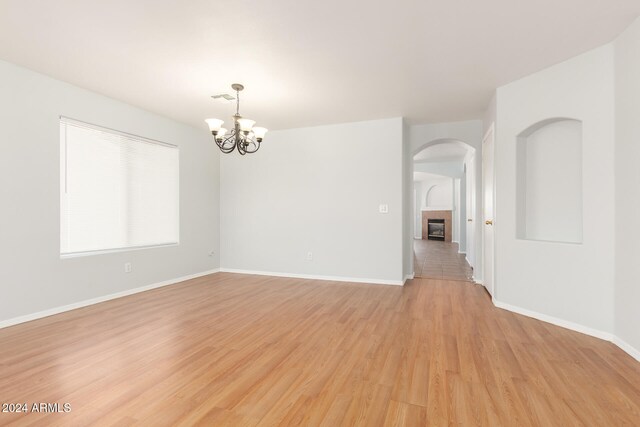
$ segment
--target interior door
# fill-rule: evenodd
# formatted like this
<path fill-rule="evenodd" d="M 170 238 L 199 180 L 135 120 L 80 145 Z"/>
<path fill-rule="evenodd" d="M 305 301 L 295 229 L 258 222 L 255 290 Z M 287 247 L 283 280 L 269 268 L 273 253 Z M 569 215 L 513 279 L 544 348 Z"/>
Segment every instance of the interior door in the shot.
<path fill-rule="evenodd" d="M 483 192 L 483 264 L 484 286 L 493 297 L 495 293 L 494 284 L 494 211 L 495 207 L 494 162 L 494 128 L 493 124 L 483 139 L 482 156 Z"/>

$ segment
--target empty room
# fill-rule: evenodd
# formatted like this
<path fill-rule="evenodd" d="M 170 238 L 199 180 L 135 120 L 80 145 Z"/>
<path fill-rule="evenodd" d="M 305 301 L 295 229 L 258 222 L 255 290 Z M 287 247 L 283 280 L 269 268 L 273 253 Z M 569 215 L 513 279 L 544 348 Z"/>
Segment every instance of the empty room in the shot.
<path fill-rule="evenodd" d="M 152 0 L 72 1 L 0 0 L 0 378 L 0 426 L 640 426 L 640 399 L 640 3 L 636 0 L 338 1 Z"/>

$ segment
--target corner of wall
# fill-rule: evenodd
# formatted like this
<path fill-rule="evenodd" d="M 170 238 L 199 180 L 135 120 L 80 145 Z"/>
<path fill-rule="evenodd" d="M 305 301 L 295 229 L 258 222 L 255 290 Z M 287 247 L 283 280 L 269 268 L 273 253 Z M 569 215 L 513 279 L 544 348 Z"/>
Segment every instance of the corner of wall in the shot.
<path fill-rule="evenodd" d="M 409 125 L 406 119 L 402 117 L 402 172 L 403 176 L 402 180 L 403 208 L 403 228 L 402 232 L 403 260 L 403 276 L 405 281 L 409 278 L 413 278 L 414 271 L 413 260 L 413 237 L 414 231 L 412 205 L 413 161 L 412 163 L 412 157 Z"/>
<path fill-rule="evenodd" d="M 640 18 L 637 18 L 613 43 L 613 49 L 615 73 L 614 83 L 615 109 L 615 265 L 614 292 L 614 331 L 616 336 L 614 343 L 640 361 L 640 331 L 637 326 L 640 322 L 640 289 L 637 278 L 638 274 L 637 259 L 640 252 L 640 225 L 637 221 L 636 214 L 640 208 L 640 190 L 636 184 L 640 179 L 640 171 L 638 167 L 640 131 L 640 126 L 637 119 L 640 115 L 640 82 L 637 77 L 640 73 Z"/>

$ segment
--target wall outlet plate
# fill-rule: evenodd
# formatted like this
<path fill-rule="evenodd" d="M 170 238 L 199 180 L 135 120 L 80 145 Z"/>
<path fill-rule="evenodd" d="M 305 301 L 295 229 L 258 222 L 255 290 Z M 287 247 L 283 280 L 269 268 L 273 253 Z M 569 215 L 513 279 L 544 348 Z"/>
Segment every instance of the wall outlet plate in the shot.
<path fill-rule="evenodd" d="M 124 264 L 124 269 L 125 273 L 128 273 L 132 272 L 132 264 L 129 262 L 128 262 Z"/>
<path fill-rule="evenodd" d="M 389 212 L 389 208 L 387 204 L 380 204 L 379 207 L 379 213 L 386 214 Z"/>

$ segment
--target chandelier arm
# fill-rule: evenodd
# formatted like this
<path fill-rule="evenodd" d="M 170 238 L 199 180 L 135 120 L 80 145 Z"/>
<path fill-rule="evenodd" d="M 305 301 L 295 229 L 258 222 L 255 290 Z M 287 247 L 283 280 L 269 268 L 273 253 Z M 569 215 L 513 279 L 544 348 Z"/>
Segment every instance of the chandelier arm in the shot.
<path fill-rule="evenodd" d="M 228 154 L 234 151 L 235 147 L 234 145 L 233 147 L 225 149 L 221 148 L 221 150 L 223 153 Z"/>
<path fill-rule="evenodd" d="M 260 147 L 260 143 L 256 140 L 250 139 L 252 140 L 248 140 L 250 146 L 251 145 L 256 148 L 252 150 L 250 150 L 248 149 L 248 145 L 245 149 L 246 152 L 250 154 L 255 153 Z"/>
<path fill-rule="evenodd" d="M 234 129 L 229 136 L 225 138 L 221 144 L 225 149 L 230 150 L 229 152 L 233 151 L 235 147 L 235 138 L 236 134 L 235 133 L 235 129 Z"/>
<path fill-rule="evenodd" d="M 230 143 L 234 143 L 235 141 L 235 136 L 233 132 L 232 131 L 231 135 L 230 135 L 223 140 L 222 144 L 226 146 Z"/>
<path fill-rule="evenodd" d="M 230 153 L 235 149 L 235 145 L 230 147 L 218 144 L 219 148 L 222 152 L 226 154 Z"/>
<path fill-rule="evenodd" d="M 244 156 L 247 152 L 243 145 L 244 143 L 240 140 L 238 140 L 237 143 L 238 152 L 242 155 Z"/>
<path fill-rule="evenodd" d="M 235 146 L 234 146 L 230 148 L 224 148 L 220 147 L 220 149 L 224 154 L 228 154 L 232 152 L 235 148 Z"/>
<path fill-rule="evenodd" d="M 227 144 L 231 141 L 231 136 L 226 138 L 219 142 L 216 139 L 216 142 L 221 151 L 226 154 L 230 153 L 235 149 L 235 145 L 233 142 L 231 145 Z"/>

